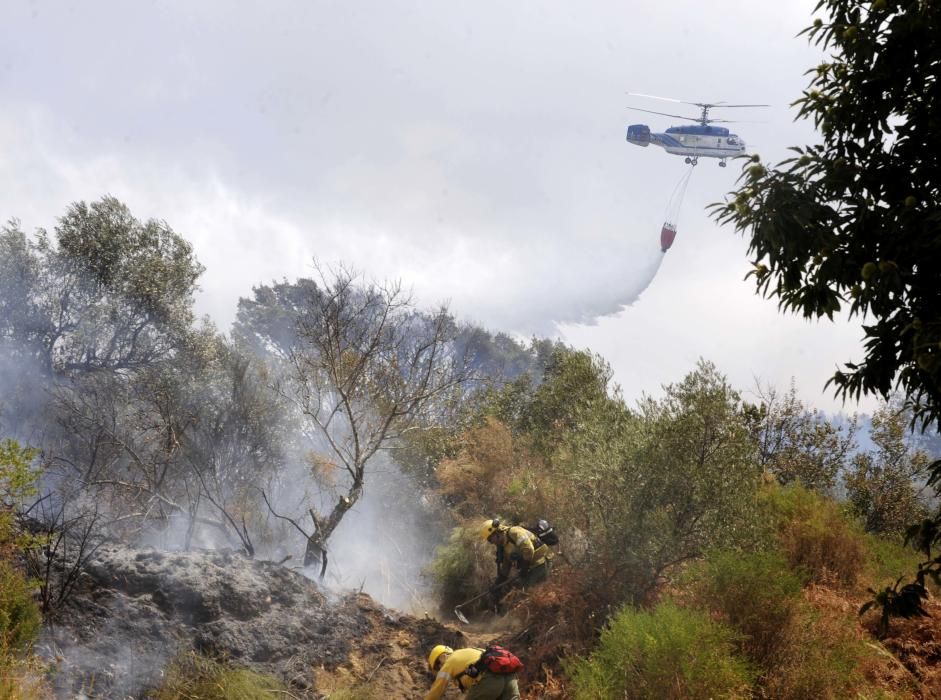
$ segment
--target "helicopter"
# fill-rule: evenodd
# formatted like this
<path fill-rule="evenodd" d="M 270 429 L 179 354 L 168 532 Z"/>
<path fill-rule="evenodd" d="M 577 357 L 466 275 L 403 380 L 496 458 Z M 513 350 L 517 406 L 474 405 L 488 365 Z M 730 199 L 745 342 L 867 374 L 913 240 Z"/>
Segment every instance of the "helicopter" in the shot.
<path fill-rule="evenodd" d="M 690 105 L 700 108 L 701 112 L 699 117 L 691 117 L 632 107 L 628 109 L 697 122 L 697 125 L 671 126 L 662 133 L 652 133 L 648 125 L 640 124 L 628 125 L 626 140 L 630 143 L 639 146 L 646 147 L 652 143 L 663 148 L 667 153 L 685 156 L 685 163 L 696 166 L 699 157 L 719 158 L 719 167 L 727 167 L 726 159 L 745 154 L 746 146 L 744 142 L 738 135 L 730 133 L 728 128 L 710 125 L 714 123 L 732 123 L 727 120 L 709 118 L 709 110 L 715 108 L 769 107 L 763 104 L 728 104 L 724 102 L 709 103 L 689 102 L 681 100 L 637 93 L 627 93 L 633 96 L 649 98 Z"/>

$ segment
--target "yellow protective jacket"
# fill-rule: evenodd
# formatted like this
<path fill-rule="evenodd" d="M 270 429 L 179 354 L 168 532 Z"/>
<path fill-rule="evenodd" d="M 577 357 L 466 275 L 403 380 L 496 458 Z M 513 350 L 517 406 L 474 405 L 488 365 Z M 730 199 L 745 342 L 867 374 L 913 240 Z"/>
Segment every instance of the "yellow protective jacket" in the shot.
<path fill-rule="evenodd" d="M 502 557 L 498 554 L 498 576 L 508 577 L 514 563 L 523 571 L 543 564 L 553 556 L 548 545 L 540 543 L 535 534 L 521 526 L 512 526 L 506 530 L 506 540 L 502 546 Z"/>
<path fill-rule="evenodd" d="M 478 661 L 483 653 L 483 649 L 469 648 L 462 648 L 452 652 L 439 670 L 433 685 L 426 695 L 424 700 L 440 700 L 444 695 L 450 682 L 456 678 L 462 692 L 478 682 L 479 678 L 462 675 L 467 668 Z"/>

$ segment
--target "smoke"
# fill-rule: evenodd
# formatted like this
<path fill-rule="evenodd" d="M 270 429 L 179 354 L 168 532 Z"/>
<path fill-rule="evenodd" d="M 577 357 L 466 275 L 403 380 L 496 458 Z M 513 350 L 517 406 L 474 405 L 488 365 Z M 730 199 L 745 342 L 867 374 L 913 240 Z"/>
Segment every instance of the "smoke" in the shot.
<path fill-rule="evenodd" d="M 101 607 L 100 624 L 93 640 L 80 640 L 65 627 L 45 625 L 36 644 L 36 652 L 49 661 L 55 672 L 48 677 L 57 697 L 91 698 L 108 697 L 133 697 L 143 687 L 154 687 L 160 683 L 164 669 L 177 649 L 155 639 L 149 640 L 127 620 L 128 611 L 105 604 Z M 142 653 L 141 645 L 147 645 L 146 653 Z"/>
<path fill-rule="evenodd" d="M 428 506 L 414 477 L 406 472 L 384 452 L 379 452 L 366 465 L 363 495 L 345 515 L 327 543 L 327 568 L 322 583 L 327 589 L 337 593 L 360 589 L 385 606 L 405 610 L 416 610 L 430 588 L 422 573 L 434 554 L 434 546 L 441 539 L 433 529 L 432 509 Z M 283 518 L 289 518 L 309 534 L 314 531 L 308 509 L 312 508 L 324 516 L 345 492 L 342 478 L 335 484 L 326 484 L 322 476 L 317 479 L 308 454 L 296 456 L 271 485 L 267 494 L 276 515 L 269 512 L 264 526 L 265 540 L 259 543 L 257 557 L 277 561 L 291 557 L 287 564 L 320 584 L 320 564 L 302 567 L 307 540 L 298 529 Z"/>
<path fill-rule="evenodd" d="M 559 323 L 592 323 L 633 303 L 655 257 L 660 258 L 655 222 L 639 217 L 636 225 L 625 231 L 623 220 L 647 209 L 636 206 L 625 212 L 625 196 L 612 182 L 566 178 L 557 200 L 525 187 L 526 176 L 514 176 L 514 187 L 500 187 L 486 178 L 487 186 L 452 183 L 445 199 L 433 196 L 448 179 L 430 164 L 441 159 L 423 155 L 427 148 L 448 146 L 428 124 L 405 132 L 401 139 L 421 144 L 418 154 L 405 149 L 400 161 L 356 164 L 335 163 L 336 172 L 324 176 L 321 189 L 287 205 L 261 190 L 252 190 L 231 176 L 231 170 L 163 161 L 159 151 L 91 158 L 80 156 L 80 146 L 52 113 L 30 111 L 27 130 L 0 110 L 0 144 L 9 144 L 15 160 L 30 164 L 30 177 L 44 184 L 25 191 L 20 169 L 0 167 L 0 206 L 32 223 L 45 223 L 69 201 L 95 199 L 107 191 L 128 204 L 138 216 L 161 218 L 193 244 L 197 257 L 208 268 L 200 280 L 197 311 L 209 314 L 221 329 L 231 325 L 239 297 L 249 295 L 251 285 L 274 279 L 309 276 L 314 253 L 326 264 L 346 262 L 377 279 L 400 279 L 413 290 L 422 307 L 448 299 L 455 315 L 504 332 L 553 336 Z M 513 172 L 518 163 L 505 163 L 501 158 L 487 169 L 493 172 Z M 620 167 L 619 155 L 605 153 L 605 169 Z M 362 192 L 374 193 L 367 208 L 360 202 Z M 42 202 L 30 195 L 38 190 L 48 194 Z"/>
<path fill-rule="evenodd" d="M 379 455 L 370 466 L 370 478 L 363 496 L 341 523 L 330 542 L 331 566 L 327 574 L 327 584 L 336 589 L 361 589 L 386 606 L 412 612 L 416 611 L 430 589 L 423 572 L 432 559 L 435 544 L 442 539 L 433 529 L 431 511 L 418 496 L 419 491 L 412 477 L 406 474 L 386 455 Z"/>
<path fill-rule="evenodd" d="M 46 437 L 48 416 L 46 410 L 49 397 L 49 383 L 45 374 L 37 361 L 27 353 L 23 352 L 11 341 L 0 341 L 0 439 L 11 438 L 18 440 L 23 446 L 40 447 Z M 4 323 L 4 319 L 0 318 L 0 328 Z"/>

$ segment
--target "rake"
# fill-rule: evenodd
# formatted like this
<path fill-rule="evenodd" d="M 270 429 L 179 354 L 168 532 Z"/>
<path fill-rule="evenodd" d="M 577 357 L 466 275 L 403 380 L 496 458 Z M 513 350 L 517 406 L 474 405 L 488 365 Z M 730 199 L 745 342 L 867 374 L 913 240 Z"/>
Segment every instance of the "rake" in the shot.
<path fill-rule="evenodd" d="M 486 591 L 456 606 L 453 611 L 456 617 L 464 624 L 469 624 L 468 618 L 462 613 L 460 609 L 483 598 L 498 589 L 519 579 L 519 576 L 515 576 L 492 586 Z"/>

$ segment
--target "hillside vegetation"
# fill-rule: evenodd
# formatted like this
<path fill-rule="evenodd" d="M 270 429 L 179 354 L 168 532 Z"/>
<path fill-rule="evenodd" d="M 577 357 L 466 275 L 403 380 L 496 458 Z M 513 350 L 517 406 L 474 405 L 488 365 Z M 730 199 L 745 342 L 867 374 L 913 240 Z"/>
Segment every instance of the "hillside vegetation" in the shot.
<path fill-rule="evenodd" d="M 750 401 L 705 359 L 657 396 L 623 397 L 604 358 L 542 339 L 526 344 L 453 319 L 445 310 L 419 311 L 398 284 L 372 284 L 345 270 L 254 289 L 229 336 L 194 318 L 191 296 L 201 269 L 185 240 L 161 222 L 138 222 L 120 201 L 72 205 L 53 235 L 6 228 L 0 236 L 4 362 L 11 367 L 0 415 L 6 434 L 35 444 L 3 443 L 0 584 L 0 659 L 10 694 L 32 697 L 61 686 L 62 656 L 48 640 L 32 648 L 41 621 L 89 630 L 75 611 L 88 608 L 102 621 L 117 616 L 106 604 L 76 605 L 75 595 L 94 601 L 136 599 L 149 630 L 162 629 L 182 581 L 130 585 L 153 552 L 106 557 L 116 543 L 179 550 L 218 549 L 297 569 L 328 586 L 331 562 L 366 553 L 387 587 L 403 585 L 422 614 L 456 623 L 452 607 L 487 590 L 495 574 L 492 548 L 479 539 L 480 522 L 491 517 L 525 525 L 547 517 L 563 538 L 548 583 L 507 595 L 499 617 L 485 597 L 463 609 L 474 623 L 452 637 L 481 645 L 495 638 L 515 650 L 527 664 L 522 686 L 527 697 L 932 697 L 936 636 L 932 619 L 897 620 L 876 609 L 857 615 L 867 601 L 917 566 L 918 554 L 902 546 L 905 528 L 931 511 L 920 492 L 930 458 L 910 440 L 908 407 L 891 399 L 871 418 L 870 448 L 858 448 L 855 418 L 834 421 L 801 403 L 794 388 L 754 387 Z M 406 664 L 393 632 L 377 631 L 371 646 L 325 657 L 297 655 L 308 667 L 320 662 L 329 673 L 271 674 L 255 644 L 227 644 L 224 659 L 205 655 L 197 620 L 182 620 L 192 633 L 168 659 L 161 693 L 202 693 L 205 686 L 256 689 L 284 682 L 298 696 L 343 692 L 387 697 L 397 672 L 410 689 L 422 686 L 422 646 L 436 643 L 413 630 L 407 647 L 418 651 Z M 343 520 L 359 518 L 364 493 L 381 483 L 384 517 L 342 548 L 331 547 Z M 405 580 L 425 562 L 435 599 L 419 598 L 421 582 Z M 87 653 L 119 653 L 114 641 L 89 632 Z M 210 605 L 217 627 L 240 626 Z M 136 562 L 133 575 L 108 568 L 118 560 Z M 116 575 L 130 588 L 110 590 Z"/>
<path fill-rule="evenodd" d="M 604 361 L 590 354 L 557 348 L 538 387 L 519 381 L 489 395 L 459 438 L 455 455 L 442 461 L 437 470 L 440 491 L 452 507 L 456 526 L 449 542 L 439 549 L 434 567 L 445 608 L 484 588 L 494 573 L 491 554 L 475 535 L 480 517 L 493 513 L 523 524 L 548 516 L 564 537 L 551 582 L 517 597 L 515 611 L 521 631 L 512 641 L 527 651 L 532 697 L 769 697 L 930 697 L 937 691 L 932 654 L 892 657 L 892 638 L 912 622 L 894 622 L 882 630 L 877 611 L 857 615 L 874 590 L 889 585 L 917 565 L 918 553 L 903 546 L 902 529 L 925 510 L 915 484 L 927 457 L 907 443 L 904 411 L 887 404 L 873 419 L 873 451 L 859 452 L 853 441 L 853 423 L 841 429 L 800 403 L 793 389 L 782 396 L 770 390 L 759 404 L 745 403 L 714 366 L 705 361 L 659 399 L 644 398 L 631 409 L 621 399 Z M 485 620 L 490 613 L 482 602 L 477 611 Z"/>

